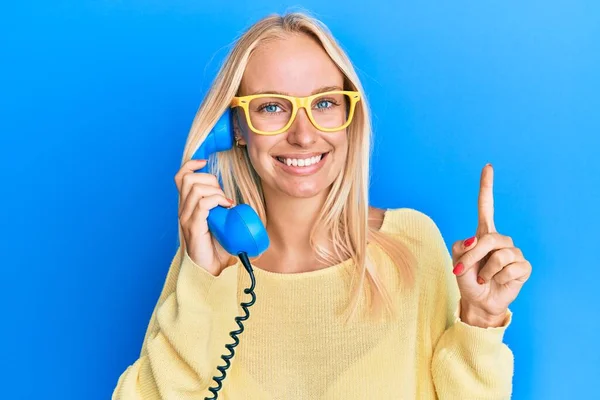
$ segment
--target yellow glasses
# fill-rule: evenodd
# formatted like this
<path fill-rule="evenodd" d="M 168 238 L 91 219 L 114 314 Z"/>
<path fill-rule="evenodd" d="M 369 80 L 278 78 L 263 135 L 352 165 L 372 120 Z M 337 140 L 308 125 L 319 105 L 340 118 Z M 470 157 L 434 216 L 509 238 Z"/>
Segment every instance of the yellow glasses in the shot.
<path fill-rule="evenodd" d="M 258 134 L 265 135 L 274 135 L 287 131 L 294 121 L 299 108 L 304 108 L 311 122 L 319 131 L 328 132 L 340 131 L 348 126 L 352 120 L 356 104 L 361 99 L 358 91 L 329 91 L 305 97 L 298 97 L 276 94 L 262 94 L 234 97 L 230 103 L 231 108 L 242 107 L 251 130 Z"/>

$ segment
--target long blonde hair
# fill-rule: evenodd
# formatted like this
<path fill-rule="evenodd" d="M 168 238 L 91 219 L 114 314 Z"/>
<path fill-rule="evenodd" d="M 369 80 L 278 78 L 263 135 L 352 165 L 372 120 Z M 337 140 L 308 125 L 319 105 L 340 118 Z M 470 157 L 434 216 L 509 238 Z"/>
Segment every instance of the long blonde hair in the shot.
<path fill-rule="evenodd" d="M 370 298 L 373 315 L 379 315 L 384 305 L 388 311 L 395 313 L 390 297 L 375 269 L 375 265 L 367 254 L 367 243 L 373 243 L 380 246 L 396 265 L 402 282 L 410 286 L 414 280 L 412 269 L 414 259 L 406 246 L 395 238 L 368 225 L 369 207 L 368 195 L 369 181 L 369 161 L 371 150 L 371 124 L 368 104 L 362 86 L 349 58 L 338 44 L 326 26 L 318 20 L 304 13 L 295 12 L 284 15 L 270 15 L 255 23 L 236 41 L 194 118 L 184 150 L 182 164 L 191 158 L 238 91 L 249 57 L 258 46 L 266 41 L 285 37 L 291 33 L 307 34 L 318 41 L 345 76 L 345 90 L 358 90 L 363 98 L 357 105 L 353 121 L 347 129 L 349 148 L 346 165 L 334 182 L 310 236 L 310 243 L 319 258 L 330 265 L 351 258 L 358 272 L 353 274 L 351 302 L 346 310 L 346 321 L 354 314 L 360 293 L 366 279 L 373 290 Z M 260 180 L 248 157 L 246 149 L 234 147 L 229 150 L 210 157 L 210 171 L 221 178 L 225 195 L 238 203 L 248 204 L 257 212 L 263 223 L 268 224 Z M 334 250 L 333 254 L 314 242 L 316 232 L 330 232 Z M 179 232 L 179 241 L 185 249 L 181 226 Z M 356 275 L 360 278 L 358 284 L 354 284 Z"/>

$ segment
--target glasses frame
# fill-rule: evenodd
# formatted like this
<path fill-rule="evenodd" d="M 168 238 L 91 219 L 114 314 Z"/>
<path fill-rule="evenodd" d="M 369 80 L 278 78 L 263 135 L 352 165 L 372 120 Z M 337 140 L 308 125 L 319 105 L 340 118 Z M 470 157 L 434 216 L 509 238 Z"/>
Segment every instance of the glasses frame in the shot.
<path fill-rule="evenodd" d="M 336 132 L 345 129 L 352 121 L 357 102 L 361 100 L 360 92 L 356 91 L 345 91 L 330 91 L 319 93 L 309 96 L 303 97 L 299 97 L 277 94 L 261 94 L 242 96 L 233 98 L 230 104 L 230 108 L 242 107 L 244 111 L 248 125 L 253 132 L 262 135 L 276 135 L 288 130 L 295 120 L 297 113 L 300 108 L 304 108 L 313 126 L 320 131 L 327 132 Z M 262 131 L 255 128 L 252 123 L 249 112 L 249 105 L 251 101 L 258 98 L 280 98 L 289 101 L 292 105 L 292 114 L 287 124 L 281 129 L 272 132 Z M 350 102 L 347 120 L 343 126 L 334 128 L 325 128 L 319 125 L 313 117 L 311 108 L 310 107 L 314 99 L 331 94 L 341 94 L 348 95 Z"/>

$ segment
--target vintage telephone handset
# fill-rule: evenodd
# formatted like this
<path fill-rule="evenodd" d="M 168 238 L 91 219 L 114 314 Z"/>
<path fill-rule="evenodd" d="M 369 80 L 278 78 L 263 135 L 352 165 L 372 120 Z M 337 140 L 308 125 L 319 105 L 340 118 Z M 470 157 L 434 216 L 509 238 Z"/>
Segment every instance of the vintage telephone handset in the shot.
<path fill-rule="evenodd" d="M 235 320 L 239 326 L 239 330 L 231 331 L 230 335 L 236 343 L 224 345 L 231 353 L 220 356 L 227 364 L 216 368 L 223 374 L 218 377 L 214 376 L 213 380 L 217 383 L 217 387 L 210 387 L 209 390 L 214 396 L 204 400 L 216 400 L 226 374 L 225 370 L 230 366 L 230 360 L 234 355 L 234 349 L 239 343 L 238 335 L 242 333 L 244 329 L 242 322 L 248 319 L 249 315 L 248 307 L 254 304 L 256 297 L 253 291 L 255 286 L 255 277 L 248 257 L 256 257 L 265 251 L 269 245 L 269 240 L 266 229 L 254 209 L 245 204 L 240 204 L 231 208 L 218 206 L 210 211 L 207 220 L 208 226 L 212 235 L 228 253 L 238 256 L 250 276 L 251 286 L 243 291 L 251 295 L 252 301 L 240 304 L 246 315 L 236 317 Z M 210 154 L 231 149 L 233 145 L 233 131 L 231 127 L 231 112 L 228 107 L 192 158 L 197 159 L 207 159 Z M 197 172 L 208 172 L 208 162 L 207 165 Z"/>

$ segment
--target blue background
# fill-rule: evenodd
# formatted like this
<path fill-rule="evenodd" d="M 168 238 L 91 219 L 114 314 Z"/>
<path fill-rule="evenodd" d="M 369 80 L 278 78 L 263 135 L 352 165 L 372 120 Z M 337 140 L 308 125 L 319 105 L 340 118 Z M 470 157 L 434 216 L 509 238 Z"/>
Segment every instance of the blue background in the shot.
<path fill-rule="evenodd" d="M 175 251 L 177 228 L 177 194 L 173 180 L 191 121 L 206 90 L 234 38 L 255 21 L 268 13 L 285 11 L 299 2 L 233 5 L 218 1 L 102 1 L 4 2 L 0 14 L 0 131 L 2 314 L 0 362 L 3 399 L 107 399 L 122 371 L 137 358 L 149 318 Z M 511 236 L 533 265 L 535 272 L 512 307 L 516 317 L 505 338 L 516 357 L 514 399 L 588 398 L 600 377 L 598 290 L 599 163 L 600 103 L 600 7 L 597 1 L 425 1 L 370 1 L 367 9 L 363 1 L 337 0 L 328 2 L 306 1 L 300 4 L 328 24 L 355 63 L 373 108 L 376 142 L 373 160 L 372 203 L 380 207 L 413 207 L 427 213 L 437 222 L 448 244 L 473 235 L 476 226 L 479 174 L 486 161 L 495 165 L 496 226 L 500 233 Z"/>

